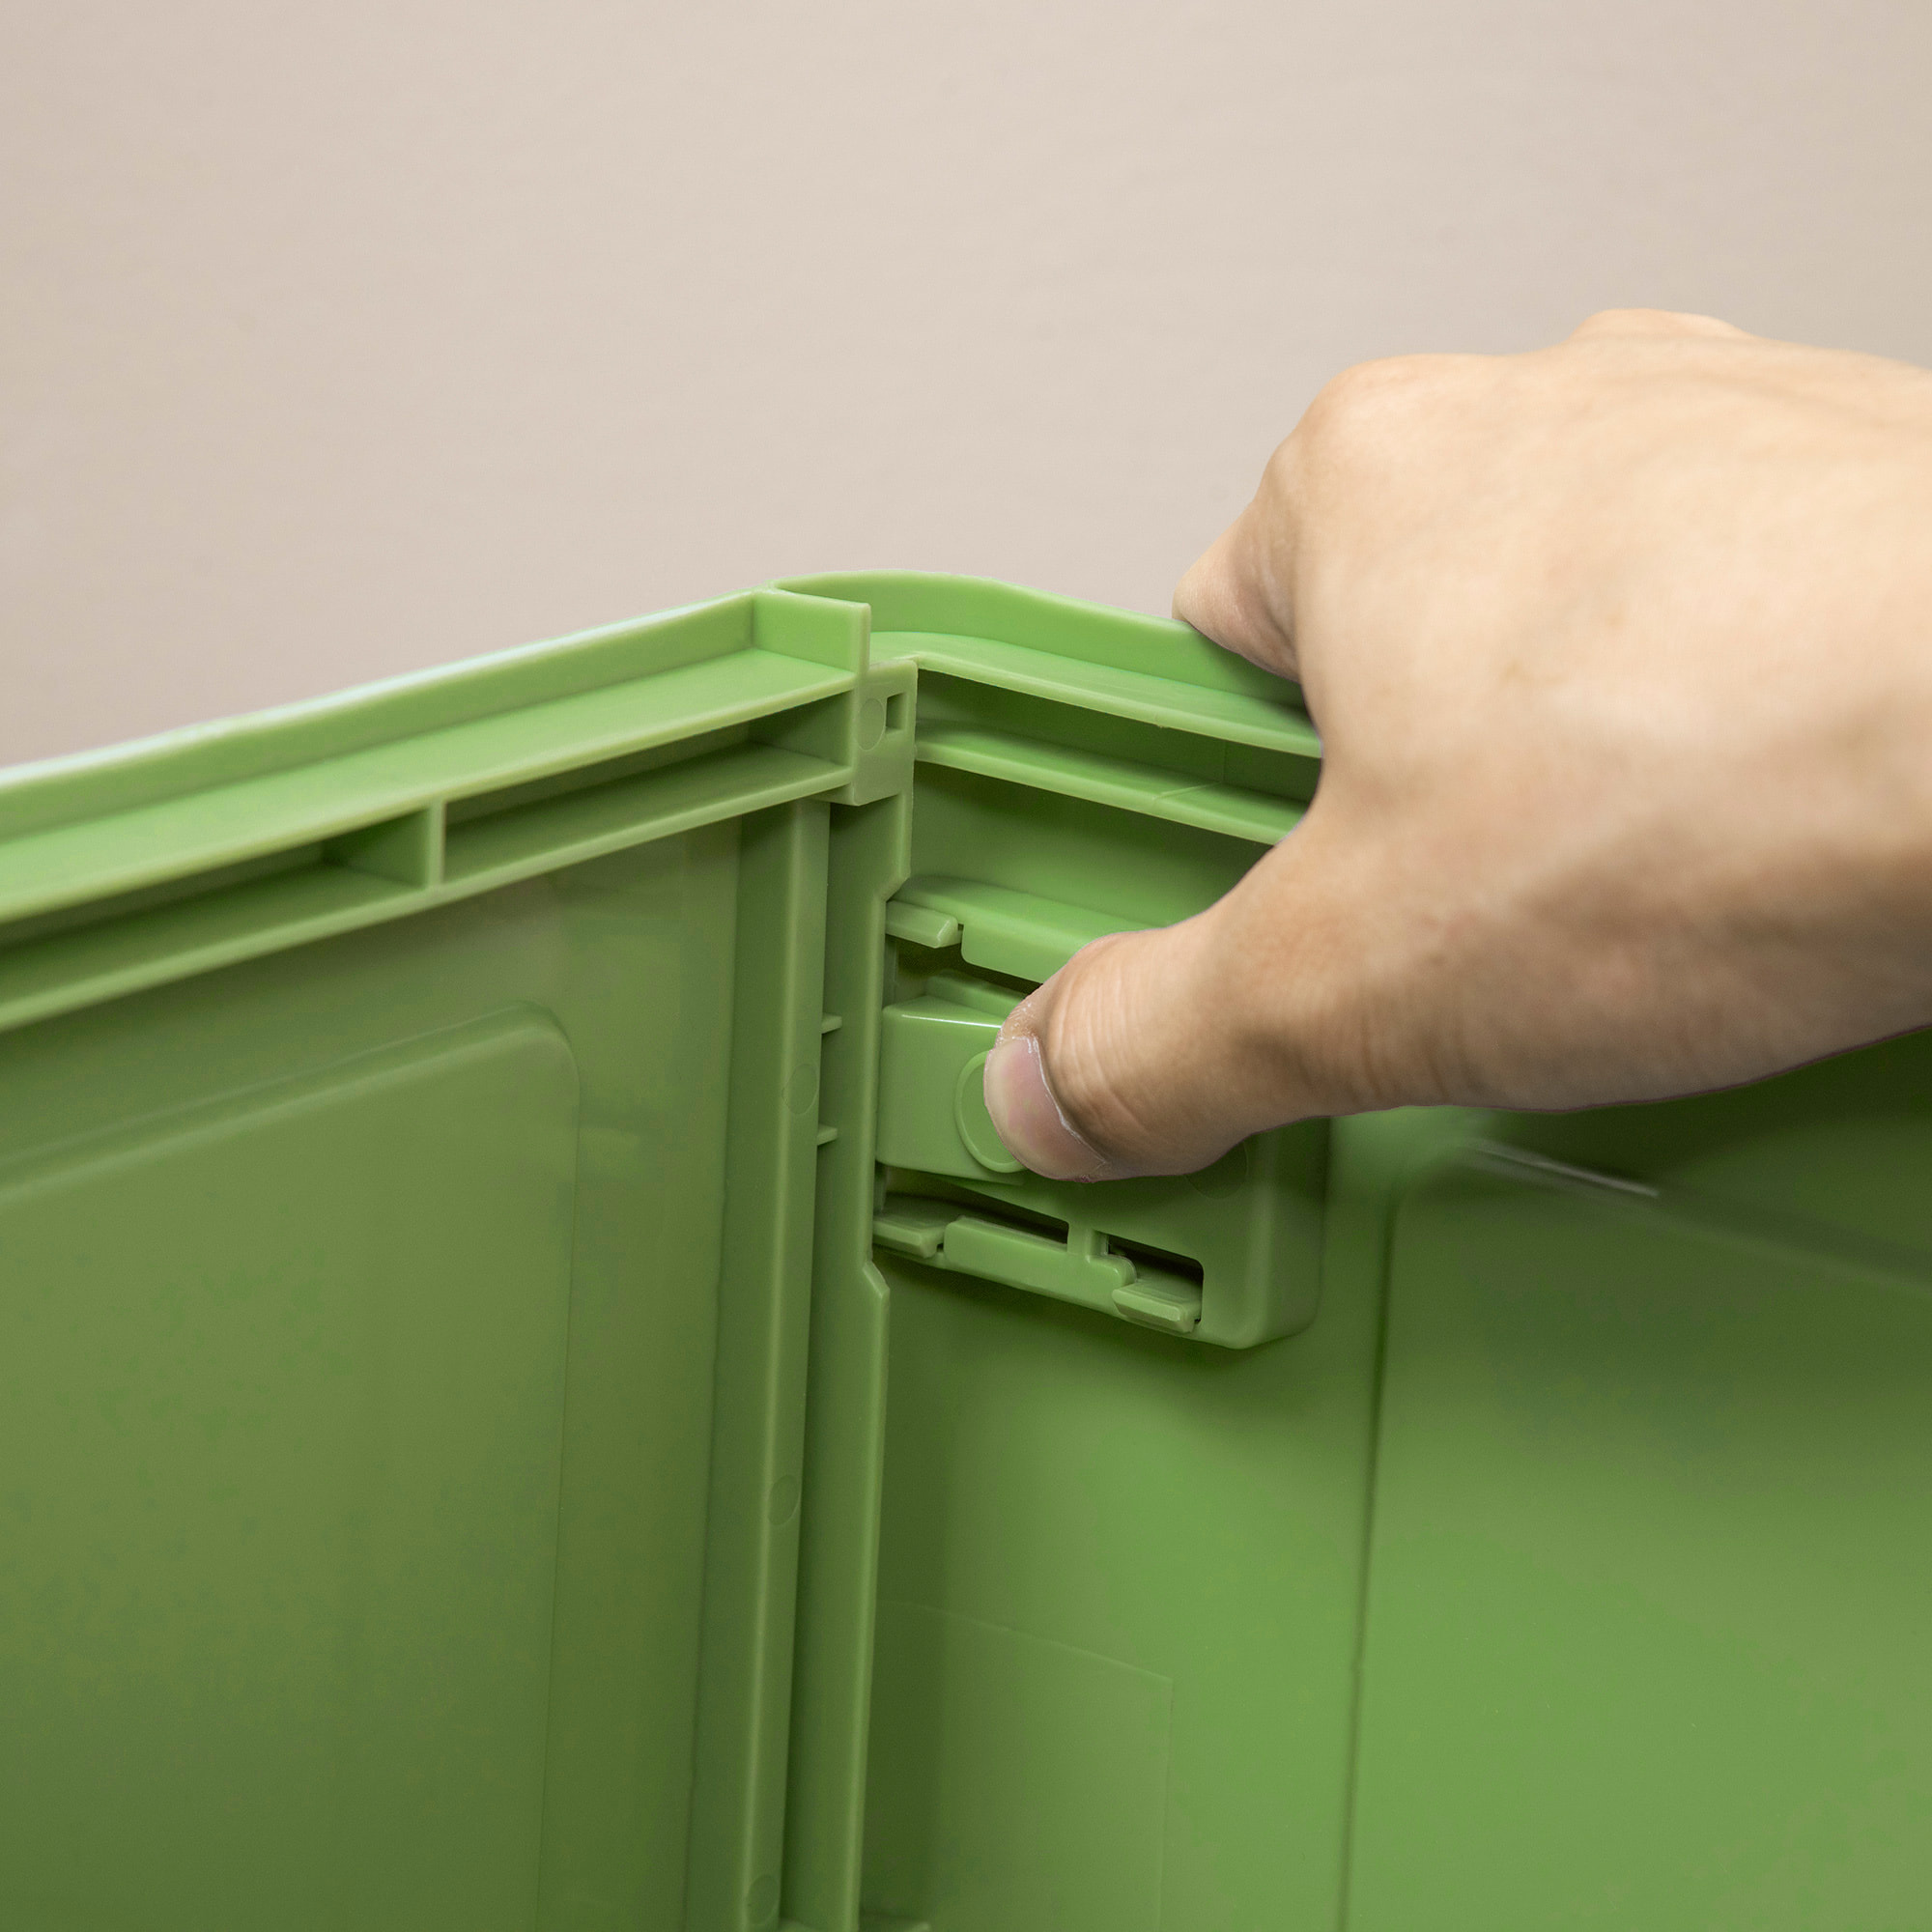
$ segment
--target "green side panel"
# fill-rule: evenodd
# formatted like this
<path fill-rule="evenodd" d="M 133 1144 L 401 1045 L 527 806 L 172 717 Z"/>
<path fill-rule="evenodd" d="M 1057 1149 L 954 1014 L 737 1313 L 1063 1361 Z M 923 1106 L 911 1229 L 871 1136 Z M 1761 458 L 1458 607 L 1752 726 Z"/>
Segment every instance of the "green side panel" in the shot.
<path fill-rule="evenodd" d="M 1781 1928 L 1918 1925 L 1931 1894 L 1932 1668 L 1922 1632 L 1932 1571 L 1926 1496 L 1932 1492 L 1932 1275 L 1925 1258 L 1686 1198 L 1592 1183 L 1508 1155 L 1465 1159 L 1418 1189 L 1403 1208 L 1395 1251 L 1363 1708 L 1351 1926 Z M 1859 1152 L 1922 1218 L 1923 1124 L 1870 1120 Z"/>
<path fill-rule="evenodd" d="M 91 1461 L 37 1454 L 8 1485 L 16 1521 L 99 1520 L 83 1551 L 35 1546 L 0 1639 L 8 1669 L 41 1678 L 43 1647 L 59 1646 L 92 1722 L 59 1711 L 45 1737 L 10 1726 L 0 1745 L 9 1778 L 43 1795 L 33 1834 L 0 1879 L 79 1924 L 100 1922 L 125 1886 L 147 1925 L 475 1923 L 474 1880 L 521 1846 L 518 1885 L 488 1911 L 526 1925 L 541 1865 L 549 1922 L 675 1920 L 681 1905 L 705 1542 L 738 865 L 738 827 L 725 824 L 386 926 L 101 1007 L 4 1041 L 10 1149 L 37 1232 L 9 1288 L 37 1316 L 5 1355 L 6 1414 L 50 1404 L 91 1422 Z M 418 1793 L 380 1833 L 361 1832 L 366 1766 Z M 323 1761 L 270 1782 L 257 1762 L 263 1726 Z M 89 1800 L 113 1763 L 120 1817 L 166 1823 L 152 1843 Z M 435 1660 L 410 1702 L 388 1695 L 394 1671 Z M 280 1835 L 256 1834 L 235 1811 L 257 1793 Z M 104 1491 L 146 1526 L 130 1541 L 98 1506 Z M 67 1578 L 90 1616 L 78 1624 L 47 1593 Z M 82 1859 L 72 1837 L 90 1820 L 112 1834 Z M 261 1686 L 234 1651 L 242 1628 L 269 1678 Z M 207 1893 L 214 1871 L 238 1890 L 223 1918 Z M 322 1799 L 334 1784 L 359 1795 L 347 1814 Z M 497 1793 L 489 1807 L 465 1796 L 478 1777 Z M 327 1668 L 304 1689 L 306 1654 Z"/>
<path fill-rule="evenodd" d="M 12 1923 L 529 1925 L 538 1890 L 579 1093 L 570 1046 L 547 1016 L 517 1009 L 74 1141 L 12 1165 L 0 1200 L 0 1357 L 7 1364 L 0 1448 L 8 1555 L 0 1574 L 0 1696 L 8 1713 L 0 1822 L 0 1894 Z"/>
<path fill-rule="evenodd" d="M 766 592 L 344 699 L 10 776 L 0 786 L 0 1923 L 53 1927 L 440 1926 L 756 1932 L 777 1922 L 785 1855 L 808 1361 L 819 1208 L 830 1208 L 844 1292 L 866 1285 L 871 1060 L 884 900 L 902 873 L 911 670 L 868 674 L 864 608 Z M 884 1332 L 875 1287 L 849 1376 L 871 1418 L 814 1486 L 827 1786 L 859 1815 L 867 1682 L 872 1565 Z M 835 850 L 872 933 L 828 973 L 827 898 Z M 796 1854 L 857 1891 L 854 1832 Z M 850 1033 L 836 1093 L 820 1078 L 835 983 Z M 853 846 L 834 821 L 899 811 L 900 836 Z"/>

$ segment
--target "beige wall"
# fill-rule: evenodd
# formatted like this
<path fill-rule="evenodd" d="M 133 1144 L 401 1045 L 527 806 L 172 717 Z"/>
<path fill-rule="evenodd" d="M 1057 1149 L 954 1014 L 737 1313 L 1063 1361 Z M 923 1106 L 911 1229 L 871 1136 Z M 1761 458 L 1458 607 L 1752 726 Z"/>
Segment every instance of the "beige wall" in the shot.
<path fill-rule="evenodd" d="M 1760 330 L 1932 359 L 1932 8 L 1923 0 L 1595 0 L 1181 5 L 915 0 L 765 9 L 350 0 L 304 6 L 125 0 L 0 12 L 0 758 L 37 755 L 284 699 L 814 568 L 881 563 L 978 571 L 1147 608 L 1245 497 L 1265 452 L 1335 366 L 1404 348 L 1529 346 L 1612 302 L 1716 310 Z"/>

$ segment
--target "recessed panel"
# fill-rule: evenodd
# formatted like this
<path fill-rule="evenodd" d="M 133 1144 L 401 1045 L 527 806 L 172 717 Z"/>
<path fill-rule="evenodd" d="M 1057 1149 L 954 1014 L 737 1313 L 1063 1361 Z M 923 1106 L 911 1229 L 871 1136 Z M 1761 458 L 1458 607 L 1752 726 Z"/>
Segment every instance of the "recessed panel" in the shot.
<path fill-rule="evenodd" d="M 1914 1927 L 1932 1894 L 1932 1648 L 1925 1639 L 1932 1553 L 1932 1284 L 1821 1228 L 1800 1240 L 1787 1214 L 1761 1236 L 1747 1219 L 1679 1215 L 1619 1189 L 1535 1185 L 1467 1169 L 1433 1180 L 1404 1209 L 1395 1251 L 1370 1575 L 1350 1924 L 1354 1932 L 1571 1927 L 1579 1932 L 1792 1932 L 1819 1926 Z"/>
<path fill-rule="evenodd" d="M 205 1100 L 9 1163 L 0 1183 L 0 1919 L 24 1925 L 528 1927 L 536 1910 L 579 1103 L 571 1051 L 551 1020 L 525 1007 L 355 1056 L 296 1079 Z"/>

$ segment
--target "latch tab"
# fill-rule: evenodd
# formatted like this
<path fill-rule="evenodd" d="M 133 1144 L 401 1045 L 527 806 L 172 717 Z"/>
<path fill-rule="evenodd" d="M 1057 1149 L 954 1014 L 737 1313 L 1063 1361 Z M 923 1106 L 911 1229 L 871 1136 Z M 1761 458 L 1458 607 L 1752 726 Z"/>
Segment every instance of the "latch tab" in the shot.
<path fill-rule="evenodd" d="M 1106 1236 L 1092 1228 L 1071 1227 L 1065 1239 L 971 1213 L 955 1204 L 893 1195 L 873 1222 L 878 1244 L 925 1263 L 1116 1315 L 1177 1335 L 1191 1335 L 1200 1322 L 1202 1288 L 1179 1275 L 1144 1266 L 1127 1255 L 1113 1251 Z"/>
<path fill-rule="evenodd" d="M 1030 1174 L 999 1142 L 983 1101 L 984 1062 L 1020 992 L 949 964 L 922 963 L 899 981 L 911 995 L 886 1007 L 881 1017 L 876 1150 L 889 1193 L 873 1226 L 878 1246 L 912 1259 L 1048 1295 L 1204 1343 L 1247 1348 L 1305 1325 L 1317 1302 L 1324 1127 L 1310 1122 L 1255 1138 L 1200 1174 L 1079 1184 Z"/>

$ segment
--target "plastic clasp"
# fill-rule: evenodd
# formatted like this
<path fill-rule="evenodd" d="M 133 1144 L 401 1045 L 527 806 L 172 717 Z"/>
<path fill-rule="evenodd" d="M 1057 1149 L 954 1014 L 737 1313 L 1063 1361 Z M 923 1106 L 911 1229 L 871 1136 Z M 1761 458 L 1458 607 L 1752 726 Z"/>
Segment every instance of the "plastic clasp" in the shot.
<path fill-rule="evenodd" d="M 909 1259 L 1091 1308 L 1175 1335 L 1237 1349 L 1252 1346 L 1305 1326 L 1318 1297 L 1325 1127 L 1312 1122 L 1255 1138 L 1201 1174 L 1086 1184 L 1052 1180 L 1029 1172 L 999 1143 L 983 1101 L 984 1061 L 1019 993 L 950 967 L 923 978 L 918 995 L 885 1008 L 881 1023 L 876 1149 L 888 1194 L 873 1222 L 876 1244 Z"/>
<path fill-rule="evenodd" d="M 882 1245 L 915 1259 L 1071 1303 L 1094 1308 L 1176 1335 L 1192 1336 L 1199 1324 L 1203 1303 L 1200 1285 L 1113 1251 L 1107 1236 L 1091 1228 L 1072 1229 L 1065 1239 L 989 1219 L 940 1202 L 890 1199 L 874 1221 L 874 1238 Z"/>
<path fill-rule="evenodd" d="M 919 999 L 887 1008 L 882 1017 L 878 1126 L 879 1158 L 891 1164 L 968 1179 L 1017 1174 L 1022 1165 L 999 1141 L 983 1099 L 982 1069 L 1012 998 L 955 980 Z"/>

